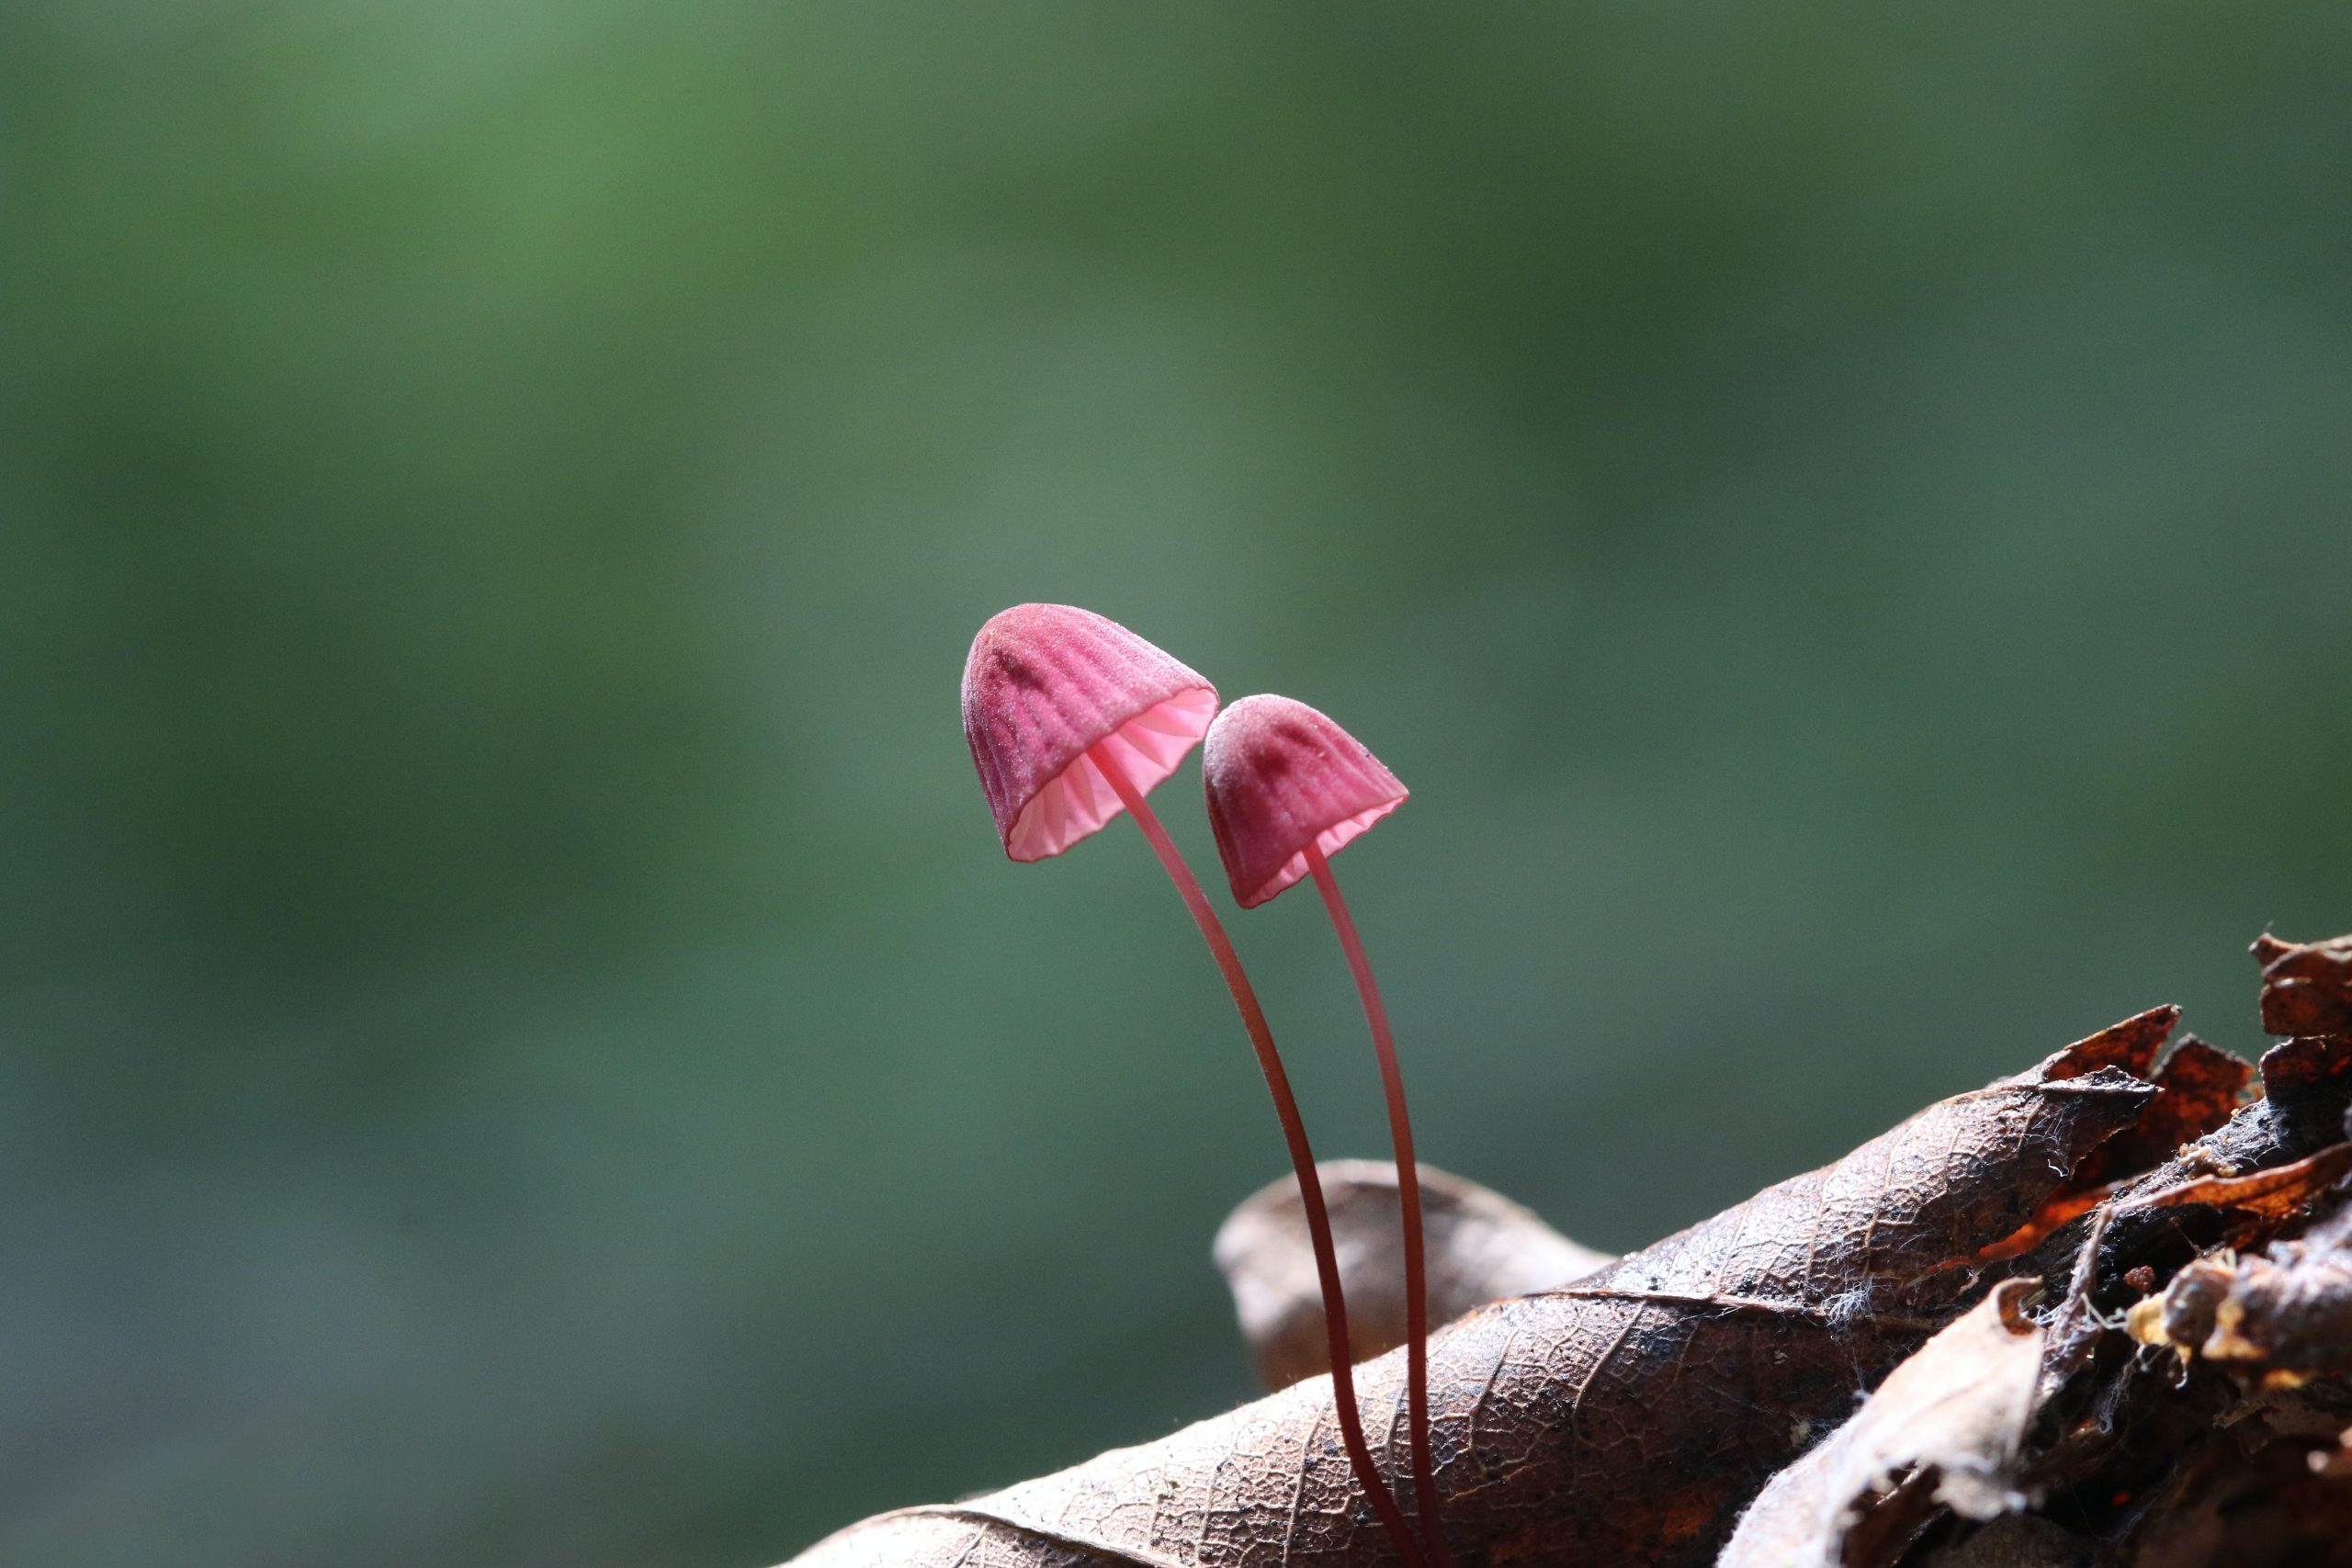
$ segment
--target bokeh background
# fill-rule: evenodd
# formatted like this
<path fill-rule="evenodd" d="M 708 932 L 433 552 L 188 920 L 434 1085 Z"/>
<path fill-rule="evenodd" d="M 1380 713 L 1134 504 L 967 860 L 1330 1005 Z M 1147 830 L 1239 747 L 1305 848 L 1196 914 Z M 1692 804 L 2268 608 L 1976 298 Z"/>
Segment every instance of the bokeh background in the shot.
<path fill-rule="evenodd" d="M 1276 1131 L 1212 969 L 1138 838 L 1123 828 L 1042 867 L 1001 860 L 957 733 L 956 674 L 978 622 L 1023 599 L 1075 601 L 1125 620 L 1238 694 L 1278 688 L 1350 724 L 1417 792 L 1340 864 L 1397 1014 L 1426 1152 L 1603 1247 L 1639 1245 L 2132 1010 L 2177 999 L 2209 1038 L 2255 1051 L 2249 938 L 2351 929 L 2352 12 L 2341 6 L 1030 6 L 6 0 L 0 40 L 0 1562 L 43 1568 L 768 1564 L 864 1512 L 960 1495 L 1162 1433 L 1250 1392 L 1206 1243 L 1227 1206 L 1283 1168 Z M 1329 1155 L 1382 1150 L 1376 1087 L 1340 960 L 1309 898 L 1237 922 Z M 1189 769 L 1159 797 L 1181 841 L 1212 857 Z"/>

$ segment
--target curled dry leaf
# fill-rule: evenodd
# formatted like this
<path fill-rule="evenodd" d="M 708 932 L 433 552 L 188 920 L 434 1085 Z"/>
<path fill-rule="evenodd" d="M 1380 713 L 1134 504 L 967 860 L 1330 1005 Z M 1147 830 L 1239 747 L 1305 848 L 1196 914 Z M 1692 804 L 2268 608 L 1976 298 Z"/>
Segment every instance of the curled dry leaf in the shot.
<path fill-rule="evenodd" d="M 1572 1285 L 1476 1309 L 1431 1339 L 1429 1369 L 1438 1469 L 1451 1545 L 1464 1560 L 1618 1567 L 1711 1562 L 1736 1511 L 1768 1478 L 1851 1411 L 1855 1390 L 1871 1387 L 1967 1306 L 1974 1292 L 1969 1271 L 1938 1269 L 2018 1229 L 2102 1142 L 2132 1124 L 2156 1091 L 2142 1078 L 2163 1033 L 2146 1026 L 2120 1046 L 2111 1029 L 2027 1072 L 1931 1106 L 1828 1168 L 1794 1179 Z M 1304 1559 L 1378 1568 L 1396 1560 L 1353 1482 L 1331 1423 L 1328 1382 L 1317 1377 L 1165 1438 L 953 1507 L 907 1509 L 851 1527 L 809 1550 L 801 1568 L 896 1564 L 1010 1568 L 1108 1562 L 1180 1568 L 1270 1568 Z M 1402 1472 L 1401 1356 L 1392 1353 L 1358 1370 L 1360 1391 L 1392 1477 Z"/>
<path fill-rule="evenodd" d="M 2352 935 L 2313 943 L 2290 943 L 2265 934 L 2251 949 L 2263 968 L 2260 1009 L 2264 1029 L 2278 1036 L 2352 1035 Z"/>
<path fill-rule="evenodd" d="M 2239 1245 L 2277 1232 L 2275 1221 L 2248 1225 L 2236 1211 L 2191 1202 L 2144 1201 L 2217 1178 L 2258 1177 L 2318 1154 L 2343 1139 L 2347 1103 L 2352 1103 L 2352 1038 L 2312 1036 L 2289 1040 L 2263 1055 L 2259 1066 L 2261 1094 L 2211 1130 L 2149 1169 L 2124 1180 L 2111 1203 L 2052 1234 L 2030 1254 L 2029 1264 L 2064 1301 L 2052 1332 L 2048 1373 L 2052 1377 L 2071 1376 L 2086 1362 L 2105 1329 L 2102 1319 L 2131 1308 L 2146 1292 L 2131 1280 L 2141 1269 L 2165 1280 L 2206 1251 L 2235 1239 Z M 2289 1180 L 2306 1199 L 2313 1194 L 2306 1171 Z"/>
<path fill-rule="evenodd" d="M 2025 1302 L 2039 1288 L 2030 1280 L 2008 1280 L 1894 1370 L 1852 1418 L 1802 1459 L 1776 1475 L 1744 1516 L 1719 1562 L 1720 1568 L 1844 1568 L 1853 1562 L 1849 1540 L 1866 1520 L 1880 1547 L 1863 1562 L 1889 1562 L 1939 1504 L 1969 1519 L 1993 1518 L 2024 1502 L 2017 1488 L 2017 1465 L 2036 1402 L 2042 1343 L 2041 1331 L 2022 1314 Z"/>
<path fill-rule="evenodd" d="M 2099 1149 L 2079 1176 L 2086 1181 L 2104 1182 L 2150 1169 L 2177 1155 L 2181 1148 L 2224 1126 L 2250 1095 L 2256 1069 L 2242 1059 L 2217 1049 L 2193 1035 L 2184 1035 L 2163 1058 L 2153 1077 L 2158 1093 L 2137 1123 Z M 2171 1017 L 2177 1010 L 2162 1009 L 2158 1014 Z"/>
<path fill-rule="evenodd" d="M 2134 1016 L 2075 1046 L 2079 1062 L 2105 1062 L 2154 1079 L 2154 1096 L 2136 1122 L 2097 1149 L 2018 1230 L 1946 1267 L 1983 1267 L 2018 1258 L 2041 1247 L 2052 1235 L 2108 1201 L 2133 1175 L 2179 1154 L 2183 1146 L 2226 1125 L 2241 1101 L 2255 1073 L 2249 1065 L 2191 1036 L 2183 1036 L 2151 1076 L 2147 1070 L 2179 1013 L 2176 1007 L 2162 1007 Z"/>
<path fill-rule="evenodd" d="M 2067 1299 L 2043 1324 L 2045 1345 L 2035 1409 L 2014 1472 L 2047 1506 L 1975 1527 L 1934 1507 L 1929 1487 L 1917 1474 L 1865 1513 L 1844 1542 L 1846 1564 L 1901 1562 L 1907 1568 L 2074 1568 L 2091 1562 L 2148 1568 L 2340 1568 L 2352 1562 L 2352 1473 L 2339 1463 L 2352 1389 L 2335 1375 L 2352 1371 L 2352 1219 L 2340 1218 L 2255 1260 L 2221 1247 L 2228 1234 L 2268 1239 L 2306 1223 L 2346 1161 L 2333 1147 L 2310 1155 L 2302 1135 L 2341 1122 L 2347 1083 L 2337 1059 L 2352 1056 L 2352 1040 L 2314 1041 L 2272 1064 L 2280 1102 L 2256 1101 L 2159 1168 L 2128 1179 L 2117 1200 L 2054 1241 L 2043 1262 L 2069 1261 Z M 2133 1308 L 2127 1322 L 2141 1342 L 2191 1347 L 2194 1364 L 2135 1356 L 2092 1299 L 2128 1301 L 2160 1285 L 2160 1269 L 2171 1283 Z M 2250 1397 L 2220 1370 L 2258 1385 Z"/>
<path fill-rule="evenodd" d="M 1419 1167 L 1430 1322 L 1439 1325 L 1491 1301 L 1562 1285 L 1592 1273 L 1614 1259 L 1566 1238 L 1529 1210 L 1482 1186 L 1424 1164 Z M 1243 1201 L 1220 1227 L 1212 1252 L 1232 1292 L 1240 1325 L 1268 1386 L 1278 1389 L 1329 1370 L 1322 1306 L 1295 1177 L 1285 1176 Z M 1406 1336 L 1400 1206 L 1395 1166 L 1382 1161 L 1334 1160 L 1317 1165 L 1340 1261 L 1354 1360 L 1367 1360 L 1402 1344 Z"/>
<path fill-rule="evenodd" d="M 2316 1196 L 2352 1171 L 2352 1142 L 2335 1145 L 2303 1159 L 2244 1176 L 2202 1178 L 2132 1198 L 2119 1206 L 2119 1213 L 2194 1204 L 2238 1210 L 2258 1220 L 2276 1222 L 2306 1210 Z"/>

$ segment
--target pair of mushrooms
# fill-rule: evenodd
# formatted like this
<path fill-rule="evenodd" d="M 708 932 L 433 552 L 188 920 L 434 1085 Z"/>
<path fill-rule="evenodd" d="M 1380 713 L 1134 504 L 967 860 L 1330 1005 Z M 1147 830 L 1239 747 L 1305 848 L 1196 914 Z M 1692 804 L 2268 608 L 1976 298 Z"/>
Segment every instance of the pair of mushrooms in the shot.
<path fill-rule="evenodd" d="M 1327 859 L 1406 800 L 1408 792 L 1364 747 L 1320 712 L 1281 695 L 1248 696 L 1220 713 L 1215 686 L 1186 666 L 1116 623 L 1075 606 L 1027 604 L 999 613 L 976 636 L 964 673 L 961 711 L 971 754 L 1008 857 L 1023 863 L 1057 856 L 1125 811 L 1135 818 L 1201 930 L 1237 1005 L 1272 1094 L 1299 1183 L 1323 1299 L 1337 1418 L 1355 1479 L 1410 1568 L 1448 1568 L 1430 1451 L 1425 1339 L 1427 1331 L 1419 1190 L 1403 1088 L 1386 1014 L 1361 942 Z M 1370 1026 L 1386 1098 L 1402 1213 L 1408 1322 L 1408 1396 L 1410 1461 L 1423 1537 L 1418 1542 L 1368 1450 L 1353 1391 L 1345 1308 L 1329 1222 L 1306 1129 L 1260 1004 L 1217 914 L 1144 796 L 1170 775 L 1200 742 L 1208 815 L 1235 898 L 1247 909 L 1312 876 L 1346 953 Z"/>

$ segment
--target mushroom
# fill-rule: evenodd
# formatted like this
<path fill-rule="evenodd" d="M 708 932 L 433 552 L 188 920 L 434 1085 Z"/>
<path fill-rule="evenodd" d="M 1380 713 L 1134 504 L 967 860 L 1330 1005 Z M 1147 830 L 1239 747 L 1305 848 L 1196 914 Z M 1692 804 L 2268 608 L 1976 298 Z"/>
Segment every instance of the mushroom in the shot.
<path fill-rule="evenodd" d="M 1029 863 L 1057 855 L 1104 827 L 1123 810 L 1133 817 L 1198 925 L 1238 1008 L 1275 1105 L 1304 1201 L 1323 1301 L 1337 1420 L 1355 1479 L 1410 1568 L 1428 1568 L 1403 1515 L 1374 1461 L 1363 1434 L 1353 1385 L 1345 1309 L 1329 1221 L 1306 1131 L 1262 1010 L 1226 931 L 1198 882 L 1144 796 L 1171 773 L 1210 727 L 1218 701 L 1210 682 L 1153 645 L 1106 617 L 1071 606 L 1028 603 L 991 616 L 974 638 L 962 681 L 962 714 L 973 761 L 1009 859 Z"/>
<path fill-rule="evenodd" d="M 1402 1218 L 1407 1330 L 1407 1385 L 1412 1472 L 1428 1556 L 1442 1568 L 1449 1563 L 1430 1455 L 1427 1380 L 1427 1302 L 1419 1183 L 1405 1091 L 1387 1014 L 1355 924 L 1329 865 L 1328 859 L 1403 803 L 1409 792 L 1361 742 L 1319 711 L 1288 697 L 1261 694 L 1238 700 L 1213 719 L 1203 745 L 1203 774 L 1209 818 L 1234 897 L 1245 909 L 1265 903 L 1305 877 L 1312 876 L 1346 955 L 1368 1021 L 1385 1095 Z"/>

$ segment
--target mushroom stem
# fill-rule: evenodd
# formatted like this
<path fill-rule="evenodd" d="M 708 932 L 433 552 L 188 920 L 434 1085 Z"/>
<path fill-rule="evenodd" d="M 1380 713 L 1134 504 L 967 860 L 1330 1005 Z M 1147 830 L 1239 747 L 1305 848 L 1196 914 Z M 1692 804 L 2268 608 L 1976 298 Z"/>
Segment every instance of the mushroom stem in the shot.
<path fill-rule="evenodd" d="M 1402 1221 L 1407 1321 L 1407 1380 L 1411 1461 L 1417 1504 L 1428 1554 L 1438 1568 L 1453 1568 L 1445 1543 L 1431 1459 L 1427 1381 L 1427 1305 L 1421 1206 L 1416 1158 L 1404 1087 L 1386 1010 L 1352 919 L 1321 848 L 1311 840 L 1303 852 L 1350 964 L 1371 1032 L 1384 1087 L 1396 1171 Z"/>
<path fill-rule="evenodd" d="M 1324 1304 L 1334 1404 L 1343 1443 L 1356 1479 L 1409 1568 L 1429 1568 L 1425 1557 L 1372 1457 L 1363 1431 L 1354 1393 L 1349 1335 L 1335 1247 L 1325 1201 L 1304 1122 L 1260 1003 L 1225 930 L 1196 878 L 1157 818 L 1104 745 L 1098 744 L 1087 752 L 1146 837 L 1206 941 L 1242 1019 L 1273 1100 L 1299 1185 Z"/>

